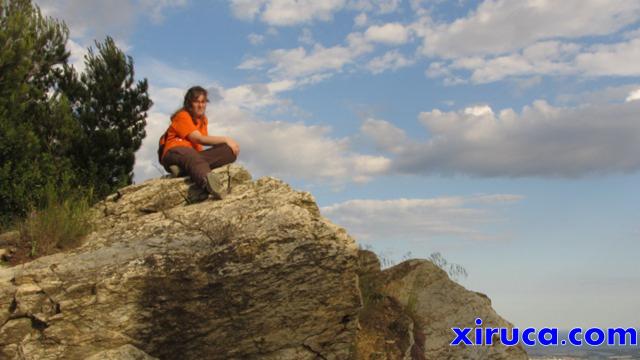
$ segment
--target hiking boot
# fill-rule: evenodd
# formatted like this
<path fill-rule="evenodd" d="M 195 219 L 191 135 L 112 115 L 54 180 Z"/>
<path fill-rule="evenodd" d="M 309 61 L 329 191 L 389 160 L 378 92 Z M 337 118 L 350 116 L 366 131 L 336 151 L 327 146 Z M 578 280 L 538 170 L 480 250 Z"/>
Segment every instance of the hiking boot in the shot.
<path fill-rule="evenodd" d="M 220 199 L 224 199 L 223 183 L 221 179 L 220 180 L 220 175 L 214 172 L 210 172 L 205 176 L 206 182 L 206 190 L 212 195 L 216 198 Z"/>
<path fill-rule="evenodd" d="M 170 165 L 169 167 L 170 177 L 172 178 L 176 178 L 180 176 L 180 168 L 176 165 Z"/>

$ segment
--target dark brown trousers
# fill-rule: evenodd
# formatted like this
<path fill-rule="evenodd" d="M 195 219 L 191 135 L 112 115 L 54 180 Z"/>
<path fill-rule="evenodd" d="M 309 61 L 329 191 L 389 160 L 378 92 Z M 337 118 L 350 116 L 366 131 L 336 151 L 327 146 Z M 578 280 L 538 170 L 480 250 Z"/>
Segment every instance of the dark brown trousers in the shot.
<path fill-rule="evenodd" d="M 236 161 L 236 156 L 227 144 L 217 144 L 208 149 L 199 152 L 190 147 L 175 147 L 170 149 L 163 157 L 161 163 L 165 169 L 169 172 L 169 166 L 176 165 L 181 169 L 181 173 L 185 173 L 190 176 L 194 182 L 203 188 L 206 188 L 206 175 L 211 170 Z"/>

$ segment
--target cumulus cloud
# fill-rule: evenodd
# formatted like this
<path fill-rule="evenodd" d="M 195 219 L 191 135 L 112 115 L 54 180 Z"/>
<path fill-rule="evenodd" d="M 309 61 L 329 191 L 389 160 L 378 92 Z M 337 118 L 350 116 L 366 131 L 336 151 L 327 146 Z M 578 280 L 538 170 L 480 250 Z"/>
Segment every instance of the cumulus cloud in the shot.
<path fill-rule="evenodd" d="M 597 174 L 628 173 L 640 170 L 640 160 L 636 155 L 640 149 L 640 124 L 637 120 L 640 103 L 636 101 L 608 104 L 586 105 L 574 107 L 554 107 L 543 101 L 537 101 L 518 113 L 508 108 L 497 113 L 487 106 L 476 106 L 457 111 L 446 112 L 435 110 L 420 113 L 419 119 L 425 126 L 430 136 L 426 142 L 418 142 L 410 139 L 400 130 L 393 130 L 393 124 L 365 122 L 362 131 L 372 139 L 380 149 L 395 155 L 393 171 L 408 173 L 439 174 L 464 174 L 483 177 L 507 176 L 512 177 L 532 176 L 537 177 L 579 177 Z M 393 141 L 386 140 L 389 133 L 393 135 Z"/>
<path fill-rule="evenodd" d="M 304 28 L 298 38 L 298 41 L 303 44 L 309 45 L 313 45 L 315 43 L 312 32 L 309 28 Z"/>
<path fill-rule="evenodd" d="M 401 0 L 350 0 L 347 6 L 348 8 L 360 11 L 374 12 L 380 14 L 386 14 L 394 12 L 398 10 L 401 4 Z"/>
<path fill-rule="evenodd" d="M 438 56 L 446 58 L 455 58 L 467 56 L 508 53 L 546 39 L 573 38 L 611 34 L 637 21 L 640 17 L 640 3 L 632 0 L 611 2 L 591 0 L 568 0 L 560 2 L 531 0 L 527 1 L 515 1 L 497 0 L 482 2 L 477 9 L 464 18 L 458 19 L 450 23 L 437 24 L 432 21 L 425 21 L 418 30 L 424 37 L 422 52 L 428 56 Z"/>
<path fill-rule="evenodd" d="M 509 77 L 520 77 L 541 74 L 548 75 L 571 74 L 579 71 L 571 62 L 581 47 L 575 44 L 550 41 L 534 44 L 516 53 L 492 58 L 474 57 L 465 57 L 454 60 L 446 67 L 450 70 L 465 70 L 471 73 L 470 79 L 475 83 L 484 83 L 496 81 Z"/>
<path fill-rule="evenodd" d="M 365 36 L 367 40 L 392 45 L 399 45 L 405 43 L 409 40 L 409 33 L 406 27 L 399 23 L 389 23 L 379 26 L 372 26 L 368 28 L 365 32 Z"/>
<path fill-rule="evenodd" d="M 640 84 L 635 83 L 621 85 L 608 87 L 576 93 L 568 93 L 557 95 L 557 102 L 566 106 L 576 106 L 593 105 L 591 106 L 605 105 L 609 103 L 619 103 L 623 101 L 631 101 L 630 97 L 636 89 L 640 89 Z"/>
<path fill-rule="evenodd" d="M 143 140 L 140 149 L 135 153 L 134 178 L 134 182 L 140 182 L 150 178 L 157 178 L 167 173 L 158 162 L 157 152 L 159 139 L 166 130 L 170 122 L 169 118 L 170 114 L 156 111 L 149 111 L 147 118 L 147 124 L 145 128 L 146 136 Z M 158 100 L 152 96 L 154 103 Z"/>
<path fill-rule="evenodd" d="M 257 110 L 261 108 L 273 106 L 289 106 L 289 102 L 278 97 L 278 93 L 290 90 L 296 85 L 293 81 L 283 81 L 268 83 L 261 83 L 245 84 L 229 88 L 225 88 L 221 86 L 217 85 L 210 87 L 209 92 L 216 95 L 219 98 L 213 101 L 217 102 L 223 102 L 229 105 L 243 109 L 250 110 Z"/>
<path fill-rule="evenodd" d="M 260 118 L 257 114 L 264 109 L 286 109 L 289 114 L 296 114 L 295 107 L 289 100 L 281 98 L 279 94 L 289 91 L 298 85 L 295 81 L 284 80 L 265 83 L 243 84 L 228 88 L 218 84 L 208 85 L 210 102 L 207 114 L 210 120 L 209 127 L 209 134 L 223 134 L 235 138 L 241 145 L 241 162 L 249 167 L 256 176 L 269 175 L 282 177 L 286 179 L 303 179 L 313 183 L 327 183 L 337 185 L 353 182 L 365 182 L 376 176 L 387 172 L 390 166 L 390 160 L 384 156 L 363 154 L 353 150 L 348 138 L 338 138 L 331 136 L 331 127 L 308 125 L 302 122 L 270 121 Z M 160 175 L 157 160 L 157 141 L 169 124 L 170 115 L 181 106 L 186 86 L 152 86 L 149 93 L 155 104 L 147 120 L 147 135 L 140 150 L 136 153 L 135 180 L 139 181 Z M 158 61 L 147 61 L 167 73 L 190 73 L 182 69 L 173 68 Z M 208 82 L 204 76 L 199 82 L 204 85 Z"/>
<path fill-rule="evenodd" d="M 357 199 L 335 204 L 321 208 L 322 213 L 333 221 L 344 227 L 358 239 L 370 242 L 396 240 L 428 241 L 434 237 L 450 237 L 467 240 L 480 240 L 497 239 L 496 235 L 488 234 L 481 230 L 479 226 L 498 221 L 500 217 L 494 207 L 517 202 L 522 200 L 523 196 L 510 194 L 494 194 L 463 197 L 443 197 L 428 199 L 395 199 L 387 200 Z"/>
<path fill-rule="evenodd" d="M 109 34 L 115 37 L 126 38 L 128 34 L 134 25 L 136 17 L 145 16 L 158 23 L 163 21 L 166 9 L 183 7 L 187 5 L 187 0 L 123 0 L 101 1 L 71 0 L 37 0 L 34 2 L 40 6 L 44 14 L 63 20 L 69 25 L 72 37 L 85 40 L 94 38 L 101 39 Z"/>
<path fill-rule="evenodd" d="M 351 149 L 348 139 L 331 137 L 331 128 L 324 126 L 317 126 L 279 121 L 269 121 L 255 117 L 249 112 L 224 101 L 209 105 L 208 114 L 210 120 L 209 133 L 230 136 L 237 140 L 241 147 L 240 162 L 249 168 L 252 173 L 257 176 L 269 175 L 289 179 L 302 179 L 314 184 L 325 183 L 338 185 L 350 182 L 365 182 L 376 176 L 387 172 L 391 161 L 383 156 L 376 156 L 357 153 Z M 169 124 L 169 113 L 161 113 L 151 112 L 148 117 L 147 134 L 140 150 L 136 153 L 135 180 L 139 182 L 152 177 L 158 177 L 161 173 L 157 159 L 157 141 Z"/>
<path fill-rule="evenodd" d="M 485 83 L 497 81 L 507 78 L 529 77 L 539 75 L 575 75 L 592 77 L 597 76 L 640 76 L 640 38 L 617 43 L 587 46 L 571 43 L 564 43 L 556 41 L 549 41 L 539 42 L 510 54 L 492 57 L 488 56 L 474 56 L 462 57 L 448 61 L 439 61 L 431 63 L 426 73 L 430 77 L 450 77 L 463 71 L 468 73 L 471 81 L 475 83 Z"/>
<path fill-rule="evenodd" d="M 259 58 L 255 57 L 252 57 L 245 60 L 239 65 L 238 64 L 237 69 L 246 70 L 258 70 L 263 68 L 266 63 L 266 59 Z"/>
<path fill-rule="evenodd" d="M 366 68 L 370 70 L 373 74 L 378 74 L 388 70 L 394 71 L 414 64 L 415 60 L 406 57 L 396 50 L 393 50 L 388 52 L 381 56 L 374 58 L 367 63 Z"/>
<path fill-rule="evenodd" d="M 426 72 L 428 77 L 442 77 L 447 84 L 458 83 L 467 79 L 474 83 L 486 83 L 511 78 L 529 78 L 540 75 L 605 76 L 638 76 L 640 72 L 640 40 L 637 29 L 627 30 L 629 26 L 640 21 L 640 3 L 633 1 L 614 2 L 571 0 L 560 3 L 534 0 L 524 1 L 488 0 L 480 3 L 477 8 L 466 16 L 449 22 L 439 22 L 433 19 L 430 14 L 422 15 L 415 23 L 406 26 L 423 41 L 418 53 L 433 60 Z M 622 41 L 614 43 L 602 36 L 617 34 L 622 30 L 627 31 L 622 34 Z M 590 36 L 597 42 L 589 44 L 584 41 Z"/>
<path fill-rule="evenodd" d="M 270 51 L 265 58 L 252 58 L 242 63 L 238 68 L 245 69 L 255 69 L 265 64 L 271 65 L 267 72 L 270 77 L 275 80 L 296 80 L 299 85 L 313 83 L 323 80 L 340 71 L 346 66 L 353 63 L 357 58 L 374 50 L 373 46 L 359 33 L 352 33 L 347 38 L 346 44 L 326 47 L 316 43 L 311 50 L 301 47 L 290 49 L 278 49 Z"/>
<path fill-rule="evenodd" d="M 358 27 L 362 27 L 366 25 L 368 21 L 368 18 L 366 13 L 359 13 L 354 19 L 354 26 Z"/>
<path fill-rule="evenodd" d="M 372 177 L 387 172 L 391 162 L 386 157 L 361 154 L 351 150 L 348 138 L 331 138 L 329 127 L 279 121 L 268 121 L 257 118 L 248 112 L 227 103 L 221 102 L 210 106 L 210 118 L 217 120 L 212 122 L 209 129 L 211 133 L 227 134 L 237 139 L 241 146 L 241 160 L 257 175 L 269 175 L 282 177 L 288 179 L 303 179 L 313 183 L 323 183 L 343 184 L 349 182 L 362 182 L 370 180 Z"/>
<path fill-rule="evenodd" d="M 314 20 L 326 21 L 331 19 L 334 13 L 342 9 L 345 5 L 345 0 L 326 0 L 322 1 L 306 0 L 231 0 L 230 4 L 233 13 L 236 17 L 247 20 L 252 20 L 257 17 L 267 24 L 275 26 L 287 26 L 310 22 Z"/>
<path fill-rule="evenodd" d="M 408 142 L 408 138 L 405 132 L 386 121 L 373 118 L 368 118 L 363 123 L 361 127 L 361 132 L 368 136 L 369 138 L 373 139 L 375 144 L 378 148 L 380 150 L 388 151 L 392 153 L 399 153 L 403 151 Z"/>
<path fill-rule="evenodd" d="M 70 54 L 69 59 L 69 64 L 73 66 L 78 72 L 84 72 L 85 67 L 84 60 L 85 54 L 86 56 L 88 52 L 88 48 L 81 45 L 71 39 L 66 42 L 66 47 Z"/>
<path fill-rule="evenodd" d="M 231 9 L 234 15 L 238 18 L 246 20 L 253 20 L 267 1 L 265 0 L 231 0 L 230 3 Z"/>
<path fill-rule="evenodd" d="M 141 12 L 145 14 L 151 18 L 153 22 L 159 23 L 164 20 L 164 11 L 169 8 L 176 7 L 183 7 L 187 5 L 187 0 L 139 0 L 139 5 Z"/>
<path fill-rule="evenodd" d="M 263 35 L 252 33 L 248 35 L 247 38 L 252 45 L 258 45 L 263 43 L 264 41 L 265 36 Z"/>
<path fill-rule="evenodd" d="M 233 14 L 238 18 L 245 20 L 253 20 L 257 18 L 269 25 L 276 26 L 290 26 L 308 23 L 315 21 L 328 21 L 332 19 L 334 14 L 342 10 L 353 10 L 361 12 L 360 16 L 355 21 L 362 26 L 366 21 L 366 13 L 371 12 L 378 14 L 386 14 L 394 12 L 400 8 L 401 0 L 325 0 L 321 1 L 309 0 L 230 0 L 230 6 Z"/>
<path fill-rule="evenodd" d="M 98 2 L 74 0 L 38 0 L 36 2 L 41 8 L 45 15 L 64 20 L 70 29 L 71 37 L 76 38 L 104 38 L 106 34 L 111 34 L 117 37 L 123 36 L 130 31 L 134 23 L 136 12 L 136 8 L 134 4 L 131 0 L 116 0 L 109 2 L 96 1 Z"/>
<path fill-rule="evenodd" d="M 629 94 L 625 100 L 627 102 L 640 100 L 640 88 L 638 88 L 629 93 Z"/>
<path fill-rule="evenodd" d="M 605 76 L 609 75 L 618 76 L 636 76 L 640 75 L 640 38 L 636 38 L 631 40 L 614 44 L 602 45 L 596 45 L 586 52 L 579 54 L 575 60 L 575 65 L 585 73 L 592 76 Z"/>
<path fill-rule="evenodd" d="M 176 68 L 162 61 L 152 58 L 142 58 L 136 61 L 136 74 L 140 77 L 146 77 L 152 79 L 156 86 L 179 88 L 187 88 L 195 84 L 202 84 L 204 79 L 208 78 L 203 74 L 195 70 Z"/>

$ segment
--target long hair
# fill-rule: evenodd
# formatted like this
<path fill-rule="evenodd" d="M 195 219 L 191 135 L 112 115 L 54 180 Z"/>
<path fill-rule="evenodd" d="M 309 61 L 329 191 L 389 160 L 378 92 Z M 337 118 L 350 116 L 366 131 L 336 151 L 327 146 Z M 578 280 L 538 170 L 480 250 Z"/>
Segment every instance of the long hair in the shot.
<path fill-rule="evenodd" d="M 195 115 L 191 106 L 192 102 L 197 100 L 203 94 L 207 102 L 209 102 L 208 98 L 208 94 L 207 90 L 200 86 L 194 86 L 189 88 L 184 97 L 183 104 L 182 108 L 178 109 L 177 111 L 172 114 L 171 118 L 181 111 L 186 110 L 191 116 L 195 124 Z"/>

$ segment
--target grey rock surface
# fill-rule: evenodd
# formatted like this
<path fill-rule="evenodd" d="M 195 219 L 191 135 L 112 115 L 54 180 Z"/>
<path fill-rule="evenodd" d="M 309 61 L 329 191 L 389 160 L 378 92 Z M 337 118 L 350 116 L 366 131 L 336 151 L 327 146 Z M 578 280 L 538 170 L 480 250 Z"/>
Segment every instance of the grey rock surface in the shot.
<path fill-rule="evenodd" d="M 266 177 L 253 181 L 248 171 L 234 164 L 216 170 L 226 179 L 224 200 L 213 200 L 185 178 L 155 179 L 121 189 L 91 209 L 97 226 L 78 249 L 43 257 L 22 265 L 0 269 L 0 359 L 263 359 L 267 360 L 310 359 L 527 359 L 522 347 L 449 347 L 452 337 L 451 327 L 473 327 L 476 316 L 493 326 L 511 326 L 494 312 L 487 296 L 466 290 L 448 278 L 447 274 L 428 261 L 411 260 L 381 272 L 376 254 L 360 250 L 346 231 L 323 218 L 311 194 L 294 190 L 280 180 Z"/>
<path fill-rule="evenodd" d="M 230 193 L 221 201 L 213 201 L 185 179 L 157 179 L 124 188 L 95 207 L 97 227 L 87 238 L 83 246 L 74 250 L 40 258 L 26 264 L 0 270 L 0 358 L 39 359 L 85 359 L 98 353 L 129 345 L 159 359 L 349 359 L 356 332 L 358 312 L 361 304 L 357 283 L 357 246 L 345 231 L 322 218 L 314 199 L 309 193 L 295 191 L 278 179 L 262 178 L 254 182 L 244 169 L 234 165 L 217 170 L 227 174 Z"/>
<path fill-rule="evenodd" d="M 127 344 L 114 349 L 106 350 L 98 352 L 91 356 L 86 358 L 85 360 L 159 360 L 156 358 L 150 356 L 139 349 L 131 345 Z"/>
<path fill-rule="evenodd" d="M 409 260 L 381 272 L 383 284 L 382 292 L 400 303 L 412 317 L 420 334 L 415 338 L 422 342 L 417 346 L 423 351 L 424 359 L 529 359 L 523 346 L 506 346 L 498 342 L 490 346 L 450 346 L 455 336 L 451 328 L 476 328 L 475 318 L 479 318 L 483 321 L 481 327 L 504 328 L 514 328 L 511 324 L 498 315 L 491 306 L 491 301 L 486 295 L 468 290 L 450 279 L 446 272 L 427 260 Z"/>

